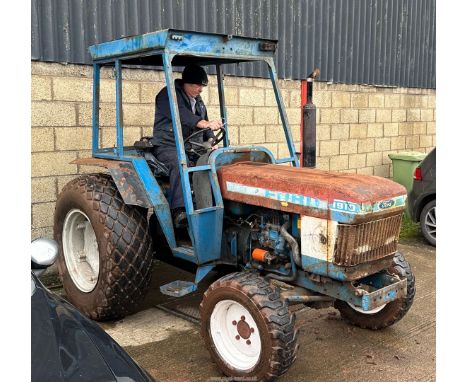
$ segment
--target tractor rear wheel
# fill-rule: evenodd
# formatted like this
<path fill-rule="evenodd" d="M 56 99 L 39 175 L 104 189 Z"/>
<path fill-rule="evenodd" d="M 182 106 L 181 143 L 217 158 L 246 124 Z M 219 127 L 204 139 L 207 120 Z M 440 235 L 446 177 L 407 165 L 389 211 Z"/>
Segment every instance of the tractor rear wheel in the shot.
<path fill-rule="evenodd" d="M 213 359 L 224 374 L 237 380 L 236 378 L 253 379 L 257 381 L 271 381 L 285 373 L 295 360 L 297 351 L 297 331 L 295 327 L 295 315 L 290 313 L 287 302 L 280 297 L 279 288 L 272 286 L 267 280 L 254 273 L 241 272 L 230 274 L 221 278 L 212 284 L 205 293 L 200 308 L 202 326 L 200 330 Z"/>
<path fill-rule="evenodd" d="M 152 259 L 151 242 L 146 215 L 147 211 L 140 207 L 125 205 L 111 177 L 105 174 L 90 174 L 74 179 L 65 186 L 57 200 L 54 218 L 54 236 L 59 245 L 58 269 L 68 300 L 90 318 L 100 320 L 120 318 L 132 312 L 145 295 L 150 285 Z"/>
<path fill-rule="evenodd" d="M 353 325 L 366 329 L 378 330 L 392 325 L 400 320 L 409 310 L 413 302 L 415 294 L 415 278 L 410 266 L 402 254 L 397 252 L 393 259 L 393 265 L 387 271 L 391 274 L 395 274 L 402 278 L 406 278 L 407 282 L 407 295 L 403 298 L 388 303 L 370 311 L 365 311 L 358 307 L 340 300 L 335 300 L 335 308 L 339 310 L 343 319 Z"/>

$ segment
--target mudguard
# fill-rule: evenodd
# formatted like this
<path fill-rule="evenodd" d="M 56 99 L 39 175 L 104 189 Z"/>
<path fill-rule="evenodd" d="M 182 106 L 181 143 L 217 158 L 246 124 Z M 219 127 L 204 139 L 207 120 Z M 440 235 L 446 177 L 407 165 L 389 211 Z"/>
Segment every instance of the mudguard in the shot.
<path fill-rule="evenodd" d="M 95 158 L 82 158 L 73 161 L 71 163 L 79 165 L 89 165 L 107 168 L 113 179 L 125 203 L 129 205 L 135 205 L 147 208 L 153 207 L 145 191 L 144 186 L 135 170 L 132 162 L 120 161 Z"/>
<path fill-rule="evenodd" d="M 111 160 L 98 158 L 79 158 L 70 163 L 81 165 L 89 165 L 107 168 L 110 173 L 119 192 L 126 204 L 139 206 L 145 208 L 153 208 L 170 247 L 172 248 L 176 246 L 175 236 L 172 221 L 170 208 L 164 193 L 152 174 L 151 171 L 144 158 L 139 157 L 128 161 Z"/>

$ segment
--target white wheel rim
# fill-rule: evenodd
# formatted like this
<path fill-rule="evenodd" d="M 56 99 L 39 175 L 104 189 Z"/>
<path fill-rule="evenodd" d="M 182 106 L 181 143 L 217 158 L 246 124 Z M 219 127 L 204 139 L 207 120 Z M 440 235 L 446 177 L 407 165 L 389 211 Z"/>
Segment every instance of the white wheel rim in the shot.
<path fill-rule="evenodd" d="M 77 288 L 84 292 L 91 292 L 95 287 L 97 283 L 99 274 L 99 254 L 98 245 L 95 233 L 91 223 L 86 214 L 77 209 L 70 210 L 65 219 L 62 234 L 64 258 L 68 272 Z"/>
<path fill-rule="evenodd" d="M 225 363 L 230 367 L 239 370 L 245 371 L 253 368 L 259 362 L 261 351 L 261 343 L 260 334 L 256 323 L 247 309 L 238 302 L 231 300 L 224 300 L 217 303 L 211 315 L 210 320 L 211 337 L 218 353 Z"/>
<path fill-rule="evenodd" d="M 374 309 L 366 311 L 359 307 L 352 304 L 348 303 L 349 306 L 358 312 L 363 314 L 367 314 L 369 315 L 377 313 L 384 309 L 384 308 L 387 304 L 382 305 Z"/>

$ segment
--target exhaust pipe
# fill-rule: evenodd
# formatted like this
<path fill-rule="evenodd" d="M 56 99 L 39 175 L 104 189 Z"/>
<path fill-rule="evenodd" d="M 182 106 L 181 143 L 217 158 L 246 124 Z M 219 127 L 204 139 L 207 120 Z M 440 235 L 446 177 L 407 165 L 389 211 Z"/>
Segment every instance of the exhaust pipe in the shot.
<path fill-rule="evenodd" d="M 307 77 L 307 101 L 303 108 L 302 149 L 301 147 L 302 157 L 302 167 L 307 167 L 316 168 L 316 107 L 313 101 L 313 80 L 320 75 L 320 68 L 315 68 L 313 72 Z"/>

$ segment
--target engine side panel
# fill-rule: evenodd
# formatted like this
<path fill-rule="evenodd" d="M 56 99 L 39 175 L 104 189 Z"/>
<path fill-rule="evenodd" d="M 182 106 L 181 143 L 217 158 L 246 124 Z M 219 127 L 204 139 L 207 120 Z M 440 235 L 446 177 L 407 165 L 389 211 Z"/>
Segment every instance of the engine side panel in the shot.
<path fill-rule="evenodd" d="M 303 263 L 306 267 L 307 261 L 304 257 L 317 259 L 329 262 L 333 261 L 334 248 L 337 237 L 337 222 L 308 216 L 303 216 L 301 219 L 301 253 L 303 257 Z"/>

